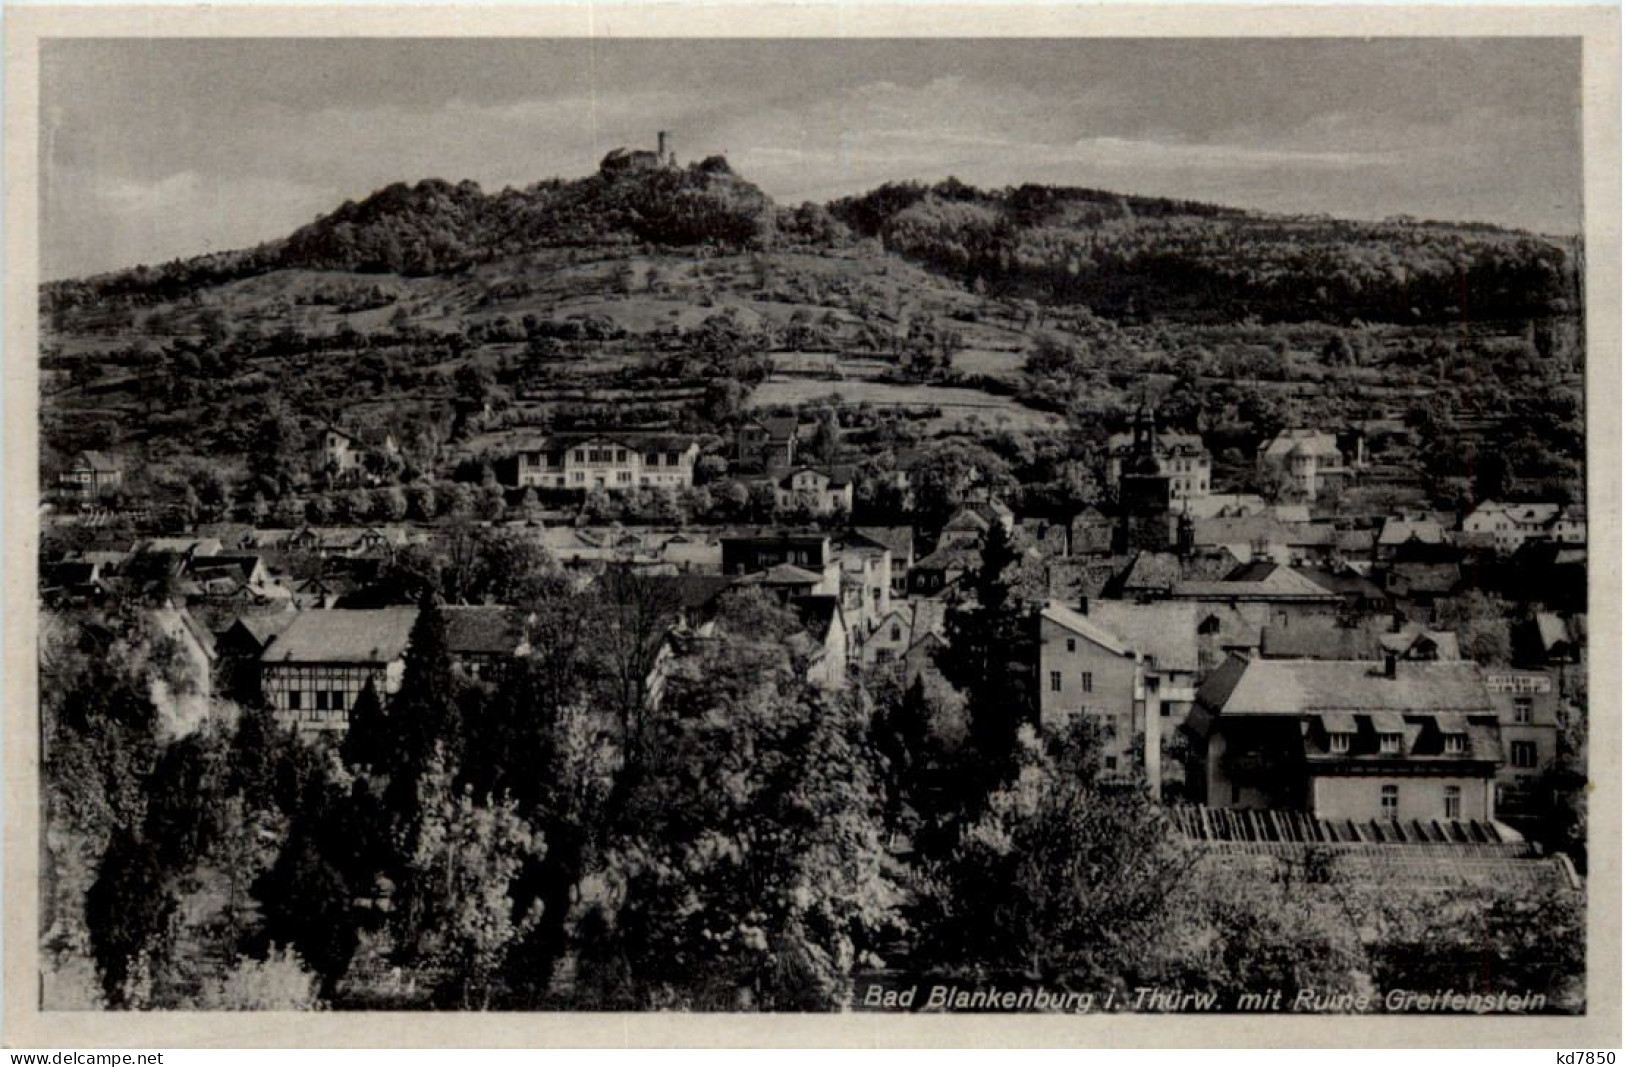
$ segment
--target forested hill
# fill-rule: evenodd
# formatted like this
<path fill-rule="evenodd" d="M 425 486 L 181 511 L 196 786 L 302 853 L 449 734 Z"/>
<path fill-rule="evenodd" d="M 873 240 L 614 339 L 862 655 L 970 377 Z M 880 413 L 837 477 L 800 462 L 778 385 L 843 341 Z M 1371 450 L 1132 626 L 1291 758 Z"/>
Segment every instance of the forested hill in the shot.
<path fill-rule="evenodd" d="M 1096 314 L 1122 319 L 1391 321 L 1417 323 L 1538 317 L 1578 310 L 1577 244 L 1498 228 L 1400 219 L 1374 222 L 1268 215 L 1190 202 L 1128 196 L 1094 190 L 1027 185 L 989 192 L 958 182 L 892 184 L 826 205 L 779 206 L 717 156 L 685 167 L 660 164 L 650 154 L 616 152 L 591 176 L 487 194 L 475 183 L 434 180 L 392 185 L 358 203 L 350 202 L 286 238 L 260 247 L 45 286 L 46 310 L 111 300 L 140 305 L 172 300 L 201 288 L 286 268 L 412 275 L 454 274 L 479 263 L 542 248 L 575 247 L 688 250 L 705 244 L 727 251 L 776 248 L 890 251 L 991 295 L 1087 306 Z"/>

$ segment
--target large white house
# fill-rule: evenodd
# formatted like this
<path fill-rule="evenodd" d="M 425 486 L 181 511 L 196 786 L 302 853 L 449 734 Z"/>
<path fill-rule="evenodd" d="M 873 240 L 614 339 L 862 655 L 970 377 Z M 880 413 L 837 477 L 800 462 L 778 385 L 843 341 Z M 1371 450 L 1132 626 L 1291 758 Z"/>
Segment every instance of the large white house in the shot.
<path fill-rule="evenodd" d="M 1171 432 L 1157 433 L 1147 418 L 1150 434 L 1149 451 L 1156 464 L 1156 473 L 1169 479 L 1168 495 L 1173 502 L 1204 499 L 1211 491 L 1211 457 L 1199 435 Z M 1116 433 L 1107 439 L 1107 483 L 1115 485 L 1121 477 L 1126 459 L 1134 453 L 1137 436 L 1133 433 Z"/>
<path fill-rule="evenodd" d="M 1276 471 L 1284 474 L 1294 495 L 1304 501 L 1313 501 L 1331 478 L 1343 478 L 1364 464 L 1363 439 L 1354 438 L 1350 454 L 1346 454 L 1334 433 L 1308 429 L 1285 429 L 1258 452 L 1257 462 L 1260 476 Z"/>
<path fill-rule="evenodd" d="M 559 435 L 543 439 L 520 449 L 517 454 L 518 486 L 555 489 L 602 490 L 621 492 L 652 488 L 682 489 L 692 487 L 699 446 L 692 438 L 663 434 L 629 432 Z"/>
<path fill-rule="evenodd" d="M 1513 552 L 1529 541 L 1551 541 L 1567 544 L 1583 544 L 1585 540 L 1585 520 L 1583 509 L 1544 502 L 1526 503 L 1504 503 L 1484 501 L 1463 519 L 1461 528 L 1464 533 L 1492 536 L 1496 548 L 1503 552 Z"/>

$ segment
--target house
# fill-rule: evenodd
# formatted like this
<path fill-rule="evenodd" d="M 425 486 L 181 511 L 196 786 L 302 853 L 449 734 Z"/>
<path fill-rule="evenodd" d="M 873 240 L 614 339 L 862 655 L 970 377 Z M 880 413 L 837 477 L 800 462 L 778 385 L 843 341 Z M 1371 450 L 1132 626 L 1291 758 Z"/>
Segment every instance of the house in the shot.
<path fill-rule="evenodd" d="M 1357 439 L 1358 452 L 1347 456 L 1333 432 L 1299 428 L 1283 430 L 1260 450 L 1257 456 L 1258 474 L 1261 480 L 1282 477 L 1286 479 L 1289 495 L 1301 500 L 1311 502 L 1330 484 L 1347 478 L 1364 463 L 1363 436 Z"/>
<path fill-rule="evenodd" d="M 1170 598 L 1212 604 L 1226 604 L 1241 610 L 1258 625 L 1286 625 L 1306 617 L 1336 615 L 1342 603 L 1342 596 L 1328 590 L 1291 568 L 1272 563 L 1252 563 L 1238 566 L 1221 580 L 1187 580 L 1176 583 L 1169 592 Z"/>
<path fill-rule="evenodd" d="M 906 594 L 908 574 L 914 564 L 914 532 L 912 526 L 880 527 L 865 526 L 852 528 L 853 539 L 862 539 L 873 545 L 886 548 L 889 554 L 893 595 L 900 596 Z"/>
<path fill-rule="evenodd" d="M 807 679 L 814 685 L 829 689 L 839 688 L 845 684 L 850 651 L 850 635 L 837 597 L 823 595 L 805 595 L 791 600 L 790 605 L 802 622 L 811 641 L 808 651 Z"/>
<path fill-rule="evenodd" d="M 414 541 L 413 537 L 406 527 L 391 525 L 378 526 L 302 527 L 288 536 L 281 546 L 287 551 L 304 553 L 324 557 L 367 557 L 388 558 Z"/>
<path fill-rule="evenodd" d="M 1288 625 L 1269 625 L 1262 629 L 1259 655 L 1271 659 L 1360 660 L 1381 661 L 1389 653 L 1403 660 L 1461 660 L 1457 636 L 1454 632 L 1432 630 L 1413 622 L 1391 632 L 1372 624 L 1348 625 L 1340 618 L 1322 617 L 1294 620 Z"/>
<path fill-rule="evenodd" d="M 499 680 L 513 661 L 529 654 L 525 614 L 512 607 L 496 605 L 449 605 L 442 608 L 446 624 L 446 643 L 452 667 L 473 680 L 492 681 Z"/>
<path fill-rule="evenodd" d="M 71 459 L 66 469 L 58 475 L 58 490 L 72 499 L 84 502 L 94 501 L 105 493 L 122 487 L 124 474 L 122 462 L 103 452 L 94 450 L 87 450 L 78 453 Z"/>
<path fill-rule="evenodd" d="M 1007 534 L 1014 531 L 1014 515 L 1006 505 L 994 499 L 982 499 L 966 503 L 957 510 L 942 527 L 936 546 L 939 550 L 945 548 L 976 548 L 980 546 L 994 523 L 1002 525 Z"/>
<path fill-rule="evenodd" d="M 815 592 L 822 595 L 840 595 L 840 565 L 829 537 L 821 533 L 782 533 L 721 537 L 721 569 L 725 576 L 746 576 L 784 565 L 813 574 L 819 580 Z"/>
<path fill-rule="evenodd" d="M 1211 492 L 1211 457 L 1199 435 L 1170 432 L 1157 432 L 1153 413 L 1143 405 L 1137 412 L 1133 431 L 1109 435 L 1107 442 L 1106 476 L 1108 483 L 1117 483 L 1135 464 L 1136 456 L 1142 461 L 1149 460 L 1145 473 L 1160 475 L 1168 480 L 1168 498 L 1174 502 L 1201 499 Z"/>
<path fill-rule="evenodd" d="M 1197 607 L 1197 678 L 1199 682 L 1232 657 L 1247 659 L 1260 654 L 1265 626 L 1260 623 L 1256 612 L 1225 604 L 1199 603 Z"/>
<path fill-rule="evenodd" d="M 517 483 L 520 487 L 627 492 L 650 488 L 687 489 L 693 486 L 695 465 L 699 455 L 699 443 L 692 438 L 678 435 L 641 432 L 606 432 L 556 435 L 536 441 L 519 449 L 516 455 Z"/>
<path fill-rule="evenodd" d="M 1046 559 L 1063 558 L 1069 555 L 1071 538 L 1068 524 L 1041 517 L 1028 517 L 1016 521 L 1015 538 L 1017 543 L 1030 548 Z"/>
<path fill-rule="evenodd" d="M 1541 779 L 1557 760 L 1560 728 L 1560 694 L 1554 671 L 1485 668 L 1484 681 L 1498 712 L 1504 758 L 1497 775 L 1498 796 L 1497 811 L 1512 818 L 1536 817 L 1544 813 L 1548 799 L 1542 794 Z"/>
<path fill-rule="evenodd" d="M 1342 554 L 1343 533 L 1328 523 L 1286 521 L 1271 513 L 1236 517 L 1220 517 L 1192 520 L 1192 543 L 1198 550 L 1224 548 L 1241 559 L 1267 560 L 1282 564 L 1295 565 L 1307 562 L 1323 562 L 1337 558 Z"/>
<path fill-rule="evenodd" d="M 1585 614 L 1565 615 L 1548 611 L 1539 611 L 1514 627 L 1513 640 L 1519 662 L 1527 666 L 1544 667 L 1561 667 L 1583 664 L 1586 644 L 1586 618 Z"/>
<path fill-rule="evenodd" d="M 1376 555 L 1379 560 L 1388 560 L 1408 551 L 1414 556 L 1418 554 L 1418 550 L 1433 546 L 1451 547 L 1443 526 L 1438 520 L 1429 518 L 1388 517 L 1384 520 L 1376 541 Z"/>
<path fill-rule="evenodd" d="M 1186 711 L 1193 699 L 1197 662 L 1195 611 L 1191 605 L 1089 601 L 1074 609 L 1053 601 L 1040 610 L 1038 659 L 1039 725 L 1044 732 L 1062 731 L 1081 719 L 1097 726 L 1103 773 L 1108 778 L 1132 778 L 1138 763 L 1153 796 L 1161 796 L 1163 724 L 1173 725 L 1175 710 Z"/>
<path fill-rule="evenodd" d="M 774 565 L 762 571 L 756 571 L 734 580 L 741 587 L 757 587 L 783 603 L 820 595 L 838 597 L 840 576 L 838 568 L 834 573 L 835 585 L 832 592 L 827 575 L 791 564 L 786 563 Z"/>
<path fill-rule="evenodd" d="M 400 454 L 399 443 L 391 430 L 355 432 L 331 424 L 324 427 L 317 436 L 314 455 L 314 465 L 317 471 L 337 475 L 352 475 L 361 472 L 371 463 L 388 463 L 398 459 Z"/>
<path fill-rule="evenodd" d="M 53 608 L 91 604 L 101 601 L 110 591 L 102 563 L 92 560 L 76 558 L 41 563 L 39 573 L 39 588 L 41 598 L 45 604 Z"/>
<path fill-rule="evenodd" d="M 825 469 L 803 466 L 791 470 L 774 483 L 776 506 L 781 511 L 805 511 L 814 515 L 850 514 L 853 504 L 854 487 L 851 468 L 842 467 Z"/>
<path fill-rule="evenodd" d="M 1126 566 L 1119 560 L 1120 572 L 1108 583 L 1107 594 L 1132 599 L 1168 598 L 1175 586 L 1190 580 L 1217 580 L 1232 572 L 1241 565 L 1237 557 L 1225 549 L 1199 551 L 1186 556 L 1168 552 L 1143 549 L 1126 558 Z"/>
<path fill-rule="evenodd" d="M 1353 614 L 1386 614 L 1392 610 L 1392 599 L 1374 582 L 1357 568 L 1347 564 L 1318 566 L 1301 566 L 1296 568 L 1299 574 L 1330 592 L 1342 597 L 1344 609 Z"/>
<path fill-rule="evenodd" d="M 945 605 L 941 600 L 922 599 L 918 600 L 895 600 L 885 614 L 878 618 L 859 648 L 861 662 L 866 666 L 903 663 L 911 649 L 928 634 L 943 635 L 946 622 Z"/>
<path fill-rule="evenodd" d="M 1256 494 L 1236 493 L 1209 493 L 1204 496 L 1184 499 L 1181 510 L 1194 520 L 1216 518 L 1235 518 L 1261 515 L 1279 517 L 1276 506 L 1269 505 L 1263 497 Z"/>
<path fill-rule="evenodd" d="M 1191 743 L 1187 777 L 1196 801 L 1215 808 L 1288 810 L 1307 813 L 1319 819 L 1392 822 L 1489 821 L 1495 820 L 1495 785 L 1503 757 L 1498 708 L 1478 664 L 1456 661 L 1403 662 L 1390 655 L 1384 661 L 1230 660 L 1203 683 L 1184 727 Z"/>
<path fill-rule="evenodd" d="M 1068 535 L 1067 555 L 1072 556 L 1106 556 L 1111 554 L 1115 524 L 1113 519 L 1098 508 L 1091 505 L 1082 509 L 1069 520 L 1067 529 Z"/>
<path fill-rule="evenodd" d="M 382 702 L 398 690 L 404 670 L 404 656 L 418 611 L 413 606 L 364 610 L 300 611 L 269 643 L 260 656 L 260 688 L 279 721 L 300 731 L 341 730 L 347 726 L 349 709 L 370 680 Z"/>
<path fill-rule="evenodd" d="M 856 639 L 862 640 L 877 619 L 890 611 L 893 592 L 891 553 L 889 549 L 860 536 L 846 535 L 833 540 L 833 549 L 841 570 L 841 592 L 843 611 Z"/>
<path fill-rule="evenodd" d="M 981 554 L 977 549 L 965 547 L 945 547 L 933 552 L 916 562 L 908 577 L 909 595 L 916 597 L 944 597 L 957 585 L 964 576 L 978 568 L 981 563 Z"/>
<path fill-rule="evenodd" d="M 756 469 L 771 471 L 788 468 L 794 464 L 799 430 L 797 418 L 792 415 L 757 418 L 747 418 L 736 431 L 736 457 L 741 464 Z"/>
<path fill-rule="evenodd" d="M 258 704 L 261 698 L 261 671 L 260 658 L 271 643 L 298 615 L 298 611 L 288 608 L 273 612 L 259 612 L 239 615 L 215 635 L 215 648 L 226 696 L 244 705 Z"/>
<path fill-rule="evenodd" d="M 1584 544 L 1586 539 L 1584 509 L 1552 503 L 1504 503 L 1484 501 L 1462 519 L 1461 530 L 1464 534 L 1490 538 L 1496 550 L 1506 554 L 1514 553 L 1530 541 L 1548 541 L 1564 544 Z"/>

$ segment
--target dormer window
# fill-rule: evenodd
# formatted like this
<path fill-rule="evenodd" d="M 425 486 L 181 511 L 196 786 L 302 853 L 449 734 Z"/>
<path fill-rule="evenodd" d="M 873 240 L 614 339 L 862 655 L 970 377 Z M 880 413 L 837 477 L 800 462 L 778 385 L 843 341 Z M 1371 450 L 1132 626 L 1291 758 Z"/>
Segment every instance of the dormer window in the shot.
<path fill-rule="evenodd" d="M 1334 753 L 1347 754 L 1351 747 L 1351 734 L 1338 732 L 1328 734 L 1330 751 Z"/>
<path fill-rule="evenodd" d="M 1401 734 L 1384 732 L 1378 734 L 1379 752 L 1385 754 L 1398 754 L 1401 749 Z"/>
<path fill-rule="evenodd" d="M 1464 754 L 1466 750 L 1466 735 L 1459 733 L 1449 733 L 1444 735 L 1444 751 L 1448 754 Z"/>

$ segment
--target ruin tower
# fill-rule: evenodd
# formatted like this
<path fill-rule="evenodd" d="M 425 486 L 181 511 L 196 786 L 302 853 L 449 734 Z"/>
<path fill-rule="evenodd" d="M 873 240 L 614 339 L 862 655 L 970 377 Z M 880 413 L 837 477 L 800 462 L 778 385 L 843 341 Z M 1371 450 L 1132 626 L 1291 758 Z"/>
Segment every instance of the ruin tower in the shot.
<path fill-rule="evenodd" d="M 675 153 L 671 147 L 671 140 L 668 132 L 663 130 L 658 132 L 657 139 L 657 161 L 664 166 L 676 166 Z"/>

